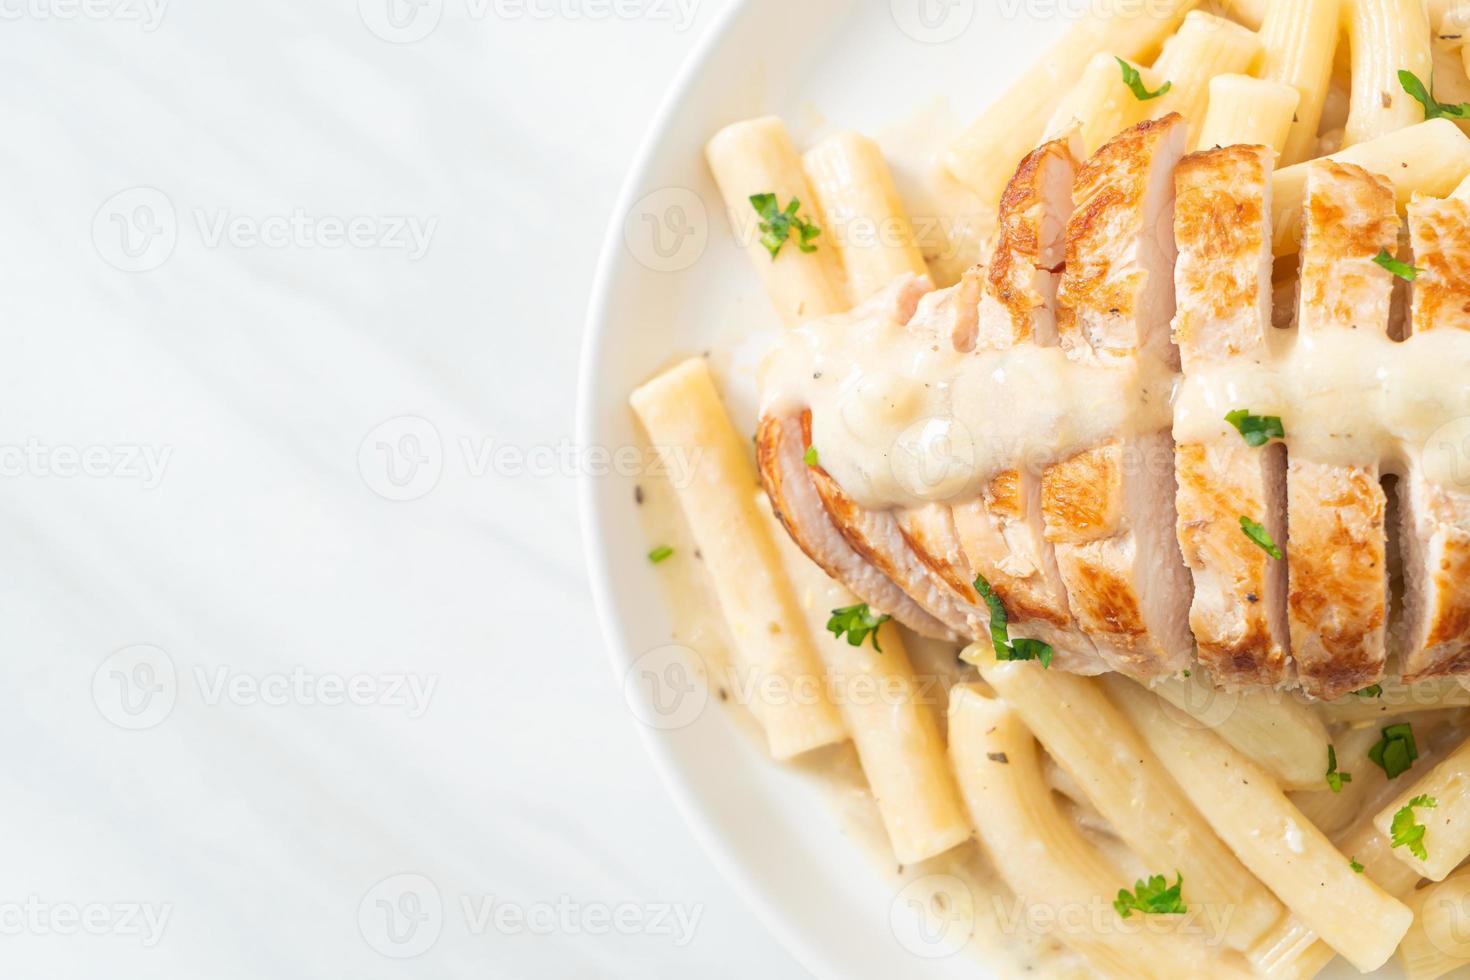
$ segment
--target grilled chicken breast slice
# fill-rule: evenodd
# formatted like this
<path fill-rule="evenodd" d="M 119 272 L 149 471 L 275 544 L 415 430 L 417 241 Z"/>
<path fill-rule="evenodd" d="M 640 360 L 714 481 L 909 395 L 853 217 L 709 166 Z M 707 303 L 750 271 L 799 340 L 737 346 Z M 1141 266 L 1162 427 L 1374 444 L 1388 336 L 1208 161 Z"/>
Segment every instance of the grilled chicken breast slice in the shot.
<path fill-rule="evenodd" d="M 1288 467 L 1290 550 L 1288 609 L 1293 657 L 1303 690 L 1328 700 L 1378 682 L 1385 672 L 1388 595 L 1386 501 L 1378 463 L 1361 466 L 1332 465 L 1294 456 Z M 1306 186 L 1297 320 L 1300 343 L 1329 331 L 1358 330 L 1388 334 L 1394 286 L 1393 276 L 1372 260 L 1382 249 L 1397 252 L 1400 225 L 1393 188 L 1387 181 L 1356 166 L 1324 160 L 1310 165 Z"/>
<path fill-rule="evenodd" d="M 1418 457 L 1411 459 L 1401 484 L 1402 534 L 1407 650 L 1403 666 L 1404 680 L 1413 681 L 1470 671 L 1470 486 L 1446 486 L 1432 482 Z M 1470 329 L 1470 203 L 1453 199 L 1424 199 L 1409 204 L 1409 226 L 1415 266 L 1420 270 L 1414 281 L 1410 324 L 1413 332 Z"/>
<path fill-rule="evenodd" d="M 852 546 L 828 514 L 812 480 L 810 468 L 804 459 L 808 443 L 801 415 L 766 414 L 760 419 L 756 440 L 758 468 L 766 491 L 779 520 L 799 547 L 830 576 L 844 584 L 874 610 L 888 615 L 922 635 L 945 639 L 958 639 L 958 634 L 919 605 L 908 592 Z"/>
<path fill-rule="evenodd" d="M 1065 235 L 1077 162 L 1068 140 L 1045 143 L 1022 161 L 1001 199 L 996 243 L 979 302 L 976 342 L 956 349 L 1002 350 L 1029 343 L 1050 347 L 1057 344 L 1055 298 L 1066 247 Z M 1038 471 L 1025 467 L 1001 471 L 992 478 L 979 498 L 953 507 L 953 523 L 971 570 L 984 577 L 1004 604 L 1015 633 L 1051 643 L 1061 668 L 1095 674 L 1107 668 L 1072 618 L 1051 542 L 1046 541 Z"/>
<path fill-rule="evenodd" d="M 1053 543 L 1071 612 L 1110 668 L 1143 679 L 1178 672 L 1191 662 L 1194 644 L 1187 625 L 1192 586 L 1175 537 L 1175 492 L 1172 435 L 1164 431 L 1125 434 L 1047 469 L 1042 478 L 1042 503 L 1047 539 Z M 1173 114 L 1123 132 L 1080 167 L 1074 186 L 1075 209 L 1067 225 L 1066 266 L 1058 291 L 1058 330 L 1069 357 L 1086 362 L 1125 363 L 1149 357 L 1164 365 L 1178 364 L 1169 323 L 1174 313 L 1174 170 L 1183 155 L 1186 132 L 1182 119 Z"/>
<path fill-rule="evenodd" d="M 1189 617 L 1201 661 L 1219 685 L 1230 687 L 1279 684 L 1287 678 L 1289 641 L 1286 611 L 1287 567 L 1242 533 L 1241 516 L 1261 522 L 1278 546 L 1286 547 L 1285 455 L 1281 446 L 1251 447 L 1233 430 L 1205 442 L 1180 443 L 1176 448 L 1178 541 L 1195 586 Z M 1240 359 L 1263 360 L 1269 356 L 1272 326 L 1272 227 L 1270 201 L 1271 149 L 1258 146 L 1234 146 L 1190 154 L 1176 170 L 1175 236 L 1179 253 L 1175 271 L 1177 306 L 1172 330 L 1186 374 Z"/>

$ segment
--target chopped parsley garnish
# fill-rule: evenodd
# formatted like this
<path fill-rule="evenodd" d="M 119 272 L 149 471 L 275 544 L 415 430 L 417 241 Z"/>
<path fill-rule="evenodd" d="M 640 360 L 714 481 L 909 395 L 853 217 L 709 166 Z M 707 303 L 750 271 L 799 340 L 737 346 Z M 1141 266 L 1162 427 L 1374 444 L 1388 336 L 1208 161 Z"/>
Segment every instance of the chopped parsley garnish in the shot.
<path fill-rule="evenodd" d="M 1182 899 L 1182 875 L 1176 871 L 1176 882 L 1171 886 L 1164 875 L 1153 875 L 1146 881 L 1136 880 L 1134 893 L 1130 894 L 1127 889 L 1120 889 L 1114 903 L 1114 908 L 1122 918 L 1129 918 L 1134 910 L 1147 914 L 1182 914 L 1188 911 Z"/>
<path fill-rule="evenodd" d="M 1008 632 L 1008 616 L 1003 603 L 983 575 L 978 575 L 973 586 L 985 600 L 989 611 L 991 640 L 996 659 L 1001 662 L 1038 660 L 1045 669 L 1050 667 L 1054 653 L 1052 646 L 1039 640 L 1021 638 L 1011 639 Z"/>
<path fill-rule="evenodd" d="M 1225 419 L 1237 429 L 1250 447 L 1261 447 L 1274 438 L 1284 438 L 1285 434 L 1281 418 L 1277 416 L 1262 416 L 1254 415 L 1244 408 L 1227 413 Z"/>
<path fill-rule="evenodd" d="M 1411 264 L 1397 260 L 1385 247 L 1373 260 L 1377 264 L 1396 276 L 1408 282 L 1414 282 L 1421 271 Z"/>
<path fill-rule="evenodd" d="M 1273 558 L 1279 560 L 1283 559 L 1283 553 L 1262 524 L 1242 515 L 1239 520 L 1241 528 L 1245 535 L 1263 549 Z"/>
<path fill-rule="evenodd" d="M 753 194 L 749 199 L 752 206 L 760 216 L 761 243 L 769 252 L 774 261 L 789 238 L 794 228 L 798 234 L 797 248 L 806 253 L 816 252 L 817 246 L 812 242 L 823 233 L 819 227 L 799 216 L 800 200 L 793 197 L 785 209 L 781 209 L 777 195 L 773 193 Z"/>
<path fill-rule="evenodd" d="M 1444 117 L 1455 119 L 1470 119 L 1470 103 L 1451 104 L 1441 103 L 1436 100 L 1422 81 L 1414 73 L 1407 70 L 1399 70 L 1398 77 L 1401 85 L 1407 93 L 1424 107 L 1426 120 Z"/>
<path fill-rule="evenodd" d="M 1364 865 L 1357 861 L 1355 857 L 1350 858 L 1349 866 L 1355 873 L 1362 874 L 1364 870 Z"/>
<path fill-rule="evenodd" d="M 664 545 L 656 548 L 649 552 L 648 557 L 650 561 L 655 564 L 663 562 L 674 554 L 674 549 L 670 546 Z"/>
<path fill-rule="evenodd" d="M 1385 771 L 1387 778 L 1394 779 L 1411 768 L 1412 764 L 1418 757 L 1417 747 L 1410 723 L 1400 723 L 1383 728 L 1380 739 L 1368 752 L 1369 759 Z"/>
<path fill-rule="evenodd" d="M 1381 697 L 1383 693 L 1383 689 L 1381 684 L 1375 684 L 1353 692 L 1353 696 L 1366 698 L 1375 697 Z"/>
<path fill-rule="evenodd" d="M 849 644 L 854 647 L 861 646 L 871 633 L 873 649 L 882 654 L 877 635 L 878 628 L 890 619 L 889 615 L 875 615 L 866 603 L 833 610 L 826 628 L 840 640 L 845 634 Z"/>
<path fill-rule="evenodd" d="M 818 451 L 815 446 L 809 446 L 806 450 L 803 458 L 805 463 L 810 467 L 816 467 L 819 462 L 819 456 Z"/>
<path fill-rule="evenodd" d="M 1414 812 L 1414 808 L 1437 808 L 1437 800 L 1431 796 L 1420 795 L 1413 798 L 1393 815 L 1391 826 L 1391 847 L 1407 846 L 1411 853 L 1421 861 L 1427 860 L 1427 850 L 1423 842 L 1426 828 L 1418 824 Z"/>
<path fill-rule="evenodd" d="M 1337 771 L 1337 759 L 1334 746 L 1328 745 L 1328 768 L 1326 774 L 1326 781 L 1332 792 L 1337 793 L 1341 791 L 1343 784 L 1352 780 L 1351 773 Z"/>
<path fill-rule="evenodd" d="M 1138 101 L 1148 101 L 1158 98 L 1171 90 L 1173 82 L 1165 81 L 1155 92 L 1149 92 L 1143 81 L 1139 70 L 1122 58 L 1115 58 L 1122 69 L 1123 80 Z"/>

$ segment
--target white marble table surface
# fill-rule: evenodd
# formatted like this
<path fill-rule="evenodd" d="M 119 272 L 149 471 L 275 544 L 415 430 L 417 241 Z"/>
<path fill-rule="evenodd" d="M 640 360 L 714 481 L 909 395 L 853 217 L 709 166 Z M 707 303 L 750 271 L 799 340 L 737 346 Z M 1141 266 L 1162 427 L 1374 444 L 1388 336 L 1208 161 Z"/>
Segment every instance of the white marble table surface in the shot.
<path fill-rule="evenodd" d="M 575 505 L 574 379 L 590 276 L 618 187 L 672 74 L 729 0 L 530 0 L 0 0 L 4 138 L 0 145 L 0 392 L 0 638 L 0 977 L 794 977 L 803 975 L 699 852 L 646 758 L 609 666 L 586 588 Z"/>

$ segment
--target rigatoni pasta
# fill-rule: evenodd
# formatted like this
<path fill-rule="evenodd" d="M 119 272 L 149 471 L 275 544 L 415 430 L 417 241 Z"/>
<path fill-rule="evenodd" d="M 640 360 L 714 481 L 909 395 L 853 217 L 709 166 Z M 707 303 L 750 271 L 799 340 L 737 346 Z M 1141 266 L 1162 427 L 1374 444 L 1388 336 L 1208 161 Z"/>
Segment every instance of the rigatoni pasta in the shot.
<path fill-rule="evenodd" d="M 1068 88 L 1076 83 L 1094 55 L 1110 53 L 1131 61 L 1150 59 L 1197 0 L 1159 0 L 1150 4 L 1108 4 L 1099 16 L 1086 18 L 1069 28 L 1032 68 L 1014 80 L 990 106 L 945 152 L 941 160 L 948 171 L 986 203 L 996 202 L 1018 163 L 1036 144 Z"/>
<path fill-rule="evenodd" d="M 758 505 L 778 548 L 812 644 L 826 668 L 827 683 L 851 737 L 898 862 L 908 864 L 934 857 L 968 840 L 972 830 L 960 802 L 930 701 L 942 698 L 942 691 L 916 677 L 896 623 L 881 624 L 869 643 L 854 646 L 828 632 L 827 625 L 835 610 L 857 606 L 858 599 L 814 565 L 778 527 L 764 493 L 758 493 Z"/>
<path fill-rule="evenodd" d="M 773 194 L 775 210 L 782 212 L 796 201 L 796 216 L 822 229 L 825 222 L 784 123 L 778 117 L 765 117 L 729 125 L 714 136 L 706 147 L 708 161 L 725 202 L 737 239 L 742 241 L 779 315 L 789 325 L 847 309 L 839 254 L 818 237 L 808 250 L 801 247 L 800 240 L 780 242 L 774 247 L 762 239 L 762 217 L 751 198 Z"/>
<path fill-rule="evenodd" d="M 1362 971 L 1375 970 L 1389 959 L 1413 918 L 1408 908 L 1351 868 L 1350 861 L 1297 809 L 1263 769 L 1250 762 L 1209 731 L 1171 719 L 1172 708 L 1129 680 L 1114 676 L 1105 680 L 1109 691 L 1137 728 L 1152 734 L 1150 744 L 1161 762 L 1238 858 L 1327 943 Z"/>
<path fill-rule="evenodd" d="M 1170 90 L 1151 105 L 1152 118 L 1159 118 L 1171 112 L 1179 112 L 1189 125 L 1189 146 L 1197 148 L 1210 98 L 1210 81 L 1220 74 L 1246 74 L 1258 62 L 1264 50 L 1260 38 L 1255 32 L 1211 14 L 1195 11 L 1188 15 L 1178 33 L 1165 43 L 1162 54 L 1153 67 L 1155 74 L 1170 83 Z"/>
<path fill-rule="evenodd" d="M 783 760 L 847 738 L 845 729 L 822 684 L 823 671 L 795 605 L 773 541 L 750 494 L 758 481 L 742 440 L 727 417 L 704 359 L 692 358 L 634 391 L 630 402 L 659 453 L 679 452 L 694 463 L 690 481 L 675 488 L 689 525 L 706 561 L 716 571 L 714 582 L 739 667 L 752 673 L 749 689 L 758 693 L 749 707 L 764 729 L 772 756 Z"/>
<path fill-rule="evenodd" d="M 1260 29 L 1264 50 L 1262 77 L 1267 80 L 1292 87 L 1299 95 L 1286 144 L 1280 155 L 1280 165 L 1292 165 L 1314 157 L 1340 33 L 1339 25 L 1342 0 L 1292 0 L 1271 4 Z"/>
<path fill-rule="evenodd" d="M 1300 100 L 1299 91 L 1289 85 L 1238 74 L 1221 74 L 1212 79 L 1209 85 L 1209 101 L 1198 143 L 1201 148 L 1241 144 L 1270 146 L 1279 156 L 1285 152 Z"/>
<path fill-rule="evenodd" d="M 912 226 L 895 189 L 893 179 L 880 149 L 873 141 L 855 132 L 846 132 L 831 136 L 804 153 L 803 166 L 825 224 L 824 234 L 828 245 L 837 249 L 845 271 L 848 303 L 854 306 L 884 288 L 902 274 L 925 275 L 927 269 Z"/>
<path fill-rule="evenodd" d="M 1433 67 L 1429 24 L 1424 0 L 1343 0 L 1348 41 L 1352 58 L 1352 86 L 1350 110 L 1345 129 L 1345 147 L 1357 146 L 1425 120 L 1424 107 L 1409 95 L 1400 82 L 1399 72 L 1408 70 L 1429 85 Z"/>

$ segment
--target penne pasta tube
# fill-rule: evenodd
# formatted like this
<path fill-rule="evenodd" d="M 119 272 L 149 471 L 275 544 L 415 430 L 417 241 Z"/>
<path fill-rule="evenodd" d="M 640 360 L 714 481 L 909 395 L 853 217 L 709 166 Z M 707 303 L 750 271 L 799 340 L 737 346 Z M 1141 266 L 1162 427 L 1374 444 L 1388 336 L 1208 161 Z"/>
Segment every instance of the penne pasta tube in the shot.
<path fill-rule="evenodd" d="M 1132 884 L 1060 811 L 1045 780 L 1036 743 L 1013 708 L 985 696 L 974 686 L 959 686 L 950 693 L 950 756 L 961 792 L 984 848 L 1020 903 L 1040 921 L 1053 922 L 1052 935 L 1078 953 L 1102 974 L 1133 977 L 1244 976 L 1250 971 L 1228 962 L 1221 950 L 1193 940 L 1185 931 L 1201 929 L 1198 919 L 1155 915 L 1139 922 L 1140 912 L 1122 920 L 1110 904 L 1119 889 Z M 1188 881 L 1182 893 L 1188 903 Z"/>
<path fill-rule="evenodd" d="M 1120 676 L 1105 679 L 1108 691 L 1139 731 L 1145 733 L 1159 760 L 1239 859 L 1298 917 L 1336 951 L 1364 973 L 1379 968 L 1392 954 L 1413 918 L 1406 907 L 1367 878 L 1354 872 L 1345 856 L 1302 815 L 1265 771 L 1212 733 L 1202 729 L 1142 687 Z"/>
<path fill-rule="evenodd" d="M 745 443 L 727 417 L 704 359 L 694 357 L 634 391 L 631 403 L 661 457 L 680 452 L 694 465 L 690 479 L 675 486 L 681 507 L 710 571 L 733 646 L 735 667 L 749 673 L 749 690 L 756 692 L 749 706 L 765 732 L 772 756 L 781 760 L 846 739 L 846 731 L 822 684 L 823 671 L 794 601 L 772 538 L 764 526 L 751 494 L 758 481 Z"/>
<path fill-rule="evenodd" d="M 1429 22 L 1424 0 L 1345 0 L 1343 9 L 1352 62 L 1350 108 L 1345 128 L 1344 147 L 1351 147 L 1420 123 L 1425 120 L 1424 107 L 1410 96 L 1400 83 L 1399 71 L 1409 70 L 1430 86 L 1433 68 Z"/>
<path fill-rule="evenodd" d="M 1221 691 L 1197 674 L 1188 678 L 1169 678 L 1156 682 L 1150 690 L 1203 726 L 1209 728 L 1237 750 L 1267 770 L 1284 789 L 1310 789 L 1322 786 L 1329 740 L 1325 726 L 1310 708 L 1294 699 L 1268 691 L 1250 689 L 1234 692 Z"/>
<path fill-rule="evenodd" d="M 1329 723 L 1358 722 L 1391 718 L 1403 715 L 1470 706 L 1470 691 L 1453 679 L 1424 681 L 1406 685 L 1399 680 L 1386 678 L 1378 686 L 1381 692 L 1371 695 L 1352 695 L 1332 701 L 1318 704 L 1317 711 Z"/>
<path fill-rule="evenodd" d="M 1419 890 L 1410 898 L 1409 905 L 1416 914 L 1416 920 L 1400 946 L 1399 957 L 1407 980 L 1432 980 L 1470 964 L 1470 866 L 1459 870 L 1442 881 Z"/>
<path fill-rule="evenodd" d="M 812 643 L 826 668 L 829 690 L 847 726 L 897 860 L 905 866 L 932 857 L 969 840 L 972 831 L 959 799 L 936 718 L 926 699 L 943 698 L 941 685 L 922 682 L 916 677 L 896 623 L 888 622 L 879 627 L 874 640 L 855 646 L 827 631 L 827 623 L 834 610 L 857 605 L 859 600 L 812 562 L 779 526 L 765 493 L 756 491 L 765 526 L 775 541 Z"/>
<path fill-rule="evenodd" d="M 1285 151 L 1300 98 L 1298 90 L 1286 84 L 1258 79 L 1245 75 L 1217 75 L 1210 83 L 1208 107 L 1198 143 L 1201 148 L 1241 144 L 1270 146 L 1279 155 Z"/>
<path fill-rule="evenodd" d="M 1327 96 L 1330 91 L 1334 60 L 1340 36 L 1340 11 L 1342 0 L 1280 0 L 1271 4 L 1260 30 L 1265 52 L 1262 74 L 1264 79 L 1290 86 L 1298 92 L 1299 99 L 1286 144 L 1280 154 L 1280 166 L 1292 165 L 1315 157 L 1318 135 Z"/>
<path fill-rule="evenodd" d="M 1220 0 L 1228 13 L 1234 18 L 1252 30 L 1261 30 L 1263 23 L 1269 16 L 1270 8 L 1276 5 L 1272 0 Z M 1297 0 L 1288 0 L 1289 3 Z"/>
<path fill-rule="evenodd" d="M 1339 842 L 1341 852 L 1364 868 L 1362 875 L 1376 884 L 1388 894 L 1402 901 L 1410 897 L 1420 879 L 1419 875 L 1406 867 L 1392 855 L 1389 840 L 1378 833 L 1370 820 L 1363 822 Z"/>
<path fill-rule="evenodd" d="M 1148 115 L 1148 103 L 1138 99 L 1124 80 L 1122 70 L 1115 55 L 1097 54 L 1088 65 L 1079 80 L 1063 100 L 1047 126 L 1042 143 L 1062 138 L 1076 128 L 1089 156 L 1106 142 L 1124 130 L 1143 121 Z M 1132 65 L 1140 74 L 1141 82 L 1148 91 L 1157 91 L 1163 80 L 1150 68 Z"/>
<path fill-rule="evenodd" d="M 1032 67 L 1017 77 L 997 100 L 943 153 L 942 166 L 961 183 L 969 187 L 986 206 L 995 206 L 1019 163 L 1036 145 L 1069 87 L 1075 84 L 1095 55 L 1108 52 L 1132 61 L 1150 58 L 1198 0 L 1158 0 L 1149 4 L 1111 4 L 1108 11 L 1075 23 Z"/>
<path fill-rule="evenodd" d="M 1364 726 L 1339 733 L 1332 741 L 1337 772 L 1351 777 L 1342 781 L 1337 791 L 1332 790 L 1324 775 L 1326 771 L 1326 756 L 1318 756 L 1318 774 L 1313 790 L 1292 794 L 1293 803 L 1327 836 L 1334 837 L 1349 827 L 1373 798 L 1384 790 L 1387 780 L 1383 770 L 1372 764 L 1368 757 L 1369 750 L 1380 738 L 1377 726 Z"/>
<path fill-rule="evenodd" d="M 1259 36 L 1249 29 L 1211 14 L 1196 11 L 1188 14 L 1179 32 L 1165 43 L 1162 54 L 1153 67 L 1156 74 L 1172 85 L 1168 93 L 1151 103 L 1150 117 L 1159 118 L 1177 111 L 1188 123 L 1189 144 L 1192 149 L 1198 146 L 1210 97 L 1210 81 L 1220 74 L 1247 74 L 1261 56 L 1264 50 Z"/>
<path fill-rule="evenodd" d="M 1437 765 L 1388 803 L 1372 820 L 1377 831 L 1392 844 L 1394 816 L 1419 797 L 1427 797 L 1434 801 L 1434 806 L 1411 807 L 1416 825 L 1424 828 L 1421 842 L 1425 857 L 1417 856 L 1407 844 L 1391 848 L 1393 856 L 1417 874 L 1434 881 L 1442 881 L 1470 855 L 1470 739 L 1467 739 Z"/>
<path fill-rule="evenodd" d="M 772 116 L 736 123 L 721 130 L 709 141 L 705 153 L 723 198 L 737 239 L 743 243 L 779 315 L 788 326 L 847 310 L 839 254 L 833 246 L 824 219 L 783 122 Z M 775 256 L 762 240 L 762 217 L 750 198 L 759 195 L 775 195 L 775 209 L 783 211 L 795 200 L 800 205 L 796 216 L 823 229 L 810 252 L 800 248 L 800 232 L 793 228 Z"/>
<path fill-rule="evenodd" d="M 1165 772 L 1137 732 L 1092 679 L 1043 669 L 1037 662 L 997 662 L 987 653 L 979 665 L 984 679 L 1019 715 L 1058 764 L 1072 776 L 1088 799 L 1135 854 L 1149 867 L 1177 869 L 1188 883 L 1191 899 L 1212 907 L 1235 909 L 1224 942 L 1239 951 L 1251 950 L 1284 914 L 1281 904 L 1239 862 Z"/>
<path fill-rule="evenodd" d="M 1440 198 L 1450 193 L 1470 172 L 1470 139 L 1448 119 L 1441 118 L 1424 122 L 1332 154 L 1330 159 L 1356 164 L 1383 176 L 1393 184 L 1401 211 L 1415 194 Z M 1301 220 L 1308 164 L 1304 163 L 1278 170 L 1273 174 L 1272 193 L 1275 234 L 1274 250 L 1277 257 L 1294 254 L 1299 249 Z"/>
<path fill-rule="evenodd" d="M 820 212 L 826 220 L 824 235 L 829 245 L 837 248 L 846 275 L 848 304 L 854 306 L 880 291 L 902 274 L 926 275 L 928 271 L 888 167 L 878 146 L 872 140 L 851 131 L 830 137 L 808 151 L 803 158 L 803 166 Z"/>

